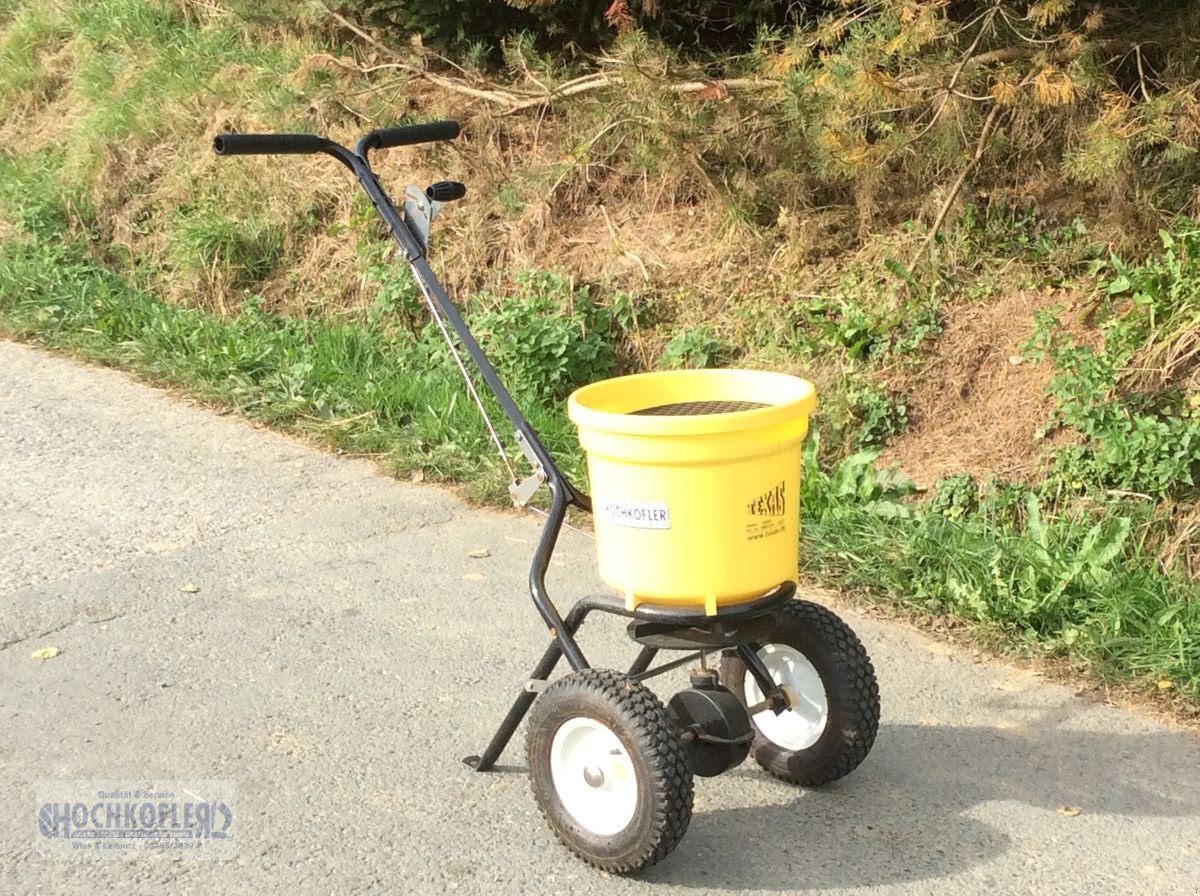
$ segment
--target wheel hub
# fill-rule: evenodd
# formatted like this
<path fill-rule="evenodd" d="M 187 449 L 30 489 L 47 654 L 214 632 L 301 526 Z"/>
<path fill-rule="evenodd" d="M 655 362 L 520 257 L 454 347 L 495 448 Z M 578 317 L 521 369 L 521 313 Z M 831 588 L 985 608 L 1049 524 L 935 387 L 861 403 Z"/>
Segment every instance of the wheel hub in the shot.
<path fill-rule="evenodd" d="M 587 717 L 576 717 L 567 720 L 556 730 L 551 744 L 550 761 L 552 783 L 563 808 L 584 828 L 598 836 L 610 836 L 620 832 L 632 821 L 637 810 L 638 792 L 637 772 L 632 760 L 621 741 L 613 731 L 600 721 Z"/>
<path fill-rule="evenodd" d="M 668 710 L 681 732 L 690 765 L 694 774 L 705 777 L 712 777 L 723 773 L 739 765 L 748 755 L 753 736 L 749 717 L 745 708 L 731 691 L 715 683 L 715 675 L 712 682 L 678 692 L 668 704 Z"/>
<path fill-rule="evenodd" d="M 789 709 L 778 714 L 768 708 L 753 714 L 753 721 L 764 737 L 783 748 L 790 750 L 803 750 L 813 746 L 821 737 L 828 723 L 829 709 L 828 697 L 820 675 L 812 664 L 801 652 L 790 646 L 779 644 L 767 644 L 758 651 L 758 655 L 774 681 L 782 685 L 791 705 Z M 746 675 L 744 693 L 747 705 L 754 706 L 764 701 L 764 695 L 752 676 Z"/>

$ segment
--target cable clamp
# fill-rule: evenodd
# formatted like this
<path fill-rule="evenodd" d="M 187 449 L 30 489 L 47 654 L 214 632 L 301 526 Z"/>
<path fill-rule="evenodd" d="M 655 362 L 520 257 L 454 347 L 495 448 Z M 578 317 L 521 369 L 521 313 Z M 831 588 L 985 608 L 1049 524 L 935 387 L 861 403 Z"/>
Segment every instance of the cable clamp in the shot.
<path fill-rule="evenodd" d="M 515 506 L 522 507 L 526 505 L 540 486 L 547 481 L 547 474 L 542 464 L 533 450 L 531 445 L 522 432 L 516 431 L 516 440 L 522 452 L 533 468 L 533 472 L 519 483 L 514 480 L 509 486 L 510 496 Z"/>

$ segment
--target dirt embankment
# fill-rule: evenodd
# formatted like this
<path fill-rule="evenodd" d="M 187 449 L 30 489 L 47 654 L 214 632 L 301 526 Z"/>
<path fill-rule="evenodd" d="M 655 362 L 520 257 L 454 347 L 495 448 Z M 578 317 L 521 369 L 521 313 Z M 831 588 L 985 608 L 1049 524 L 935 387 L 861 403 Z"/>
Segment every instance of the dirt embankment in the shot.
<path fill-rule="evenodd" d="M 1058 432 L 1042 435 L 1053 414 L 1054 400 L 1046 392 L 1053 371 L 1048 363 L 1032 363 L 1024 358 L 1021 346 L 1032 334 L 1036 312 L 1062 305 L 1064 322 L 1071 326 L 1079 317 L 1071 295 L 1059 290 L 1016 290 L 986 302 L 961 301 L 950 308 L 943 332 L 920 370 L 897 377 L 891 387 L 908 395 L 909 426 L 881 456 L 881 463 L 896 463 L 921 486 L 929 486 L 944 476 L 964 472 L 983 478 L 990 474 L 1009 480 L 1030 481 L 1042 471 L 1054 445 L 1061 444 L 1066 436 Z"/>

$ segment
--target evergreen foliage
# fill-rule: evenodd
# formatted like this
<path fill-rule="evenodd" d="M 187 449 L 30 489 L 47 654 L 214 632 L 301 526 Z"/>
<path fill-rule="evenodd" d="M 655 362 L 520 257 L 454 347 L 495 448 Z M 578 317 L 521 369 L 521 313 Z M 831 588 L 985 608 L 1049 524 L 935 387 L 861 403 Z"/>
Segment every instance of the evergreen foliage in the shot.
<path fill-rule="evenodd" d="M 742 161 L 764 142 L 761 207 L 785 205 L 816 182 L 849 198 L 858 206 L 864 229 L 895 195 L 927 196 L 931 185 L 949 185 L 959 172 L 972 172 L 971 186 L 1015 184 L 1030 177 L 1064 179 L 1118 203 L 1153 195 L 1155 207 L 1194 213 L 1200 205 L 1200 61 L 1189 36 L 1200 24 L 1200 6 L 1149 1 L 1082 3 L 1077 0 L 891 0 L 707 3 L 696 0 L 490 0 L 486 2 L 406 0 L 343 0 L 343 10 L 390 34 L 398 42 L 418 34 L 426 46 L 451 52 L 469 46 L 474 59 L 512 62 L 504 47 L 527 46 L 578 69 L 581 51 L 603 51 L 607 65 L 622 61 L 636 67 L 641 78 L 657 70 L 666 89 L 671 78 L 753 78 L 771 89 L 742 100 L 716 86 L 703 99 L 737 100 L 708 117 L 741 123 L 737 144 L 699 152 L 715 173 L 734 151 Z M 750 115 L 757 119 L 751 135 L 745 132 Z"/>

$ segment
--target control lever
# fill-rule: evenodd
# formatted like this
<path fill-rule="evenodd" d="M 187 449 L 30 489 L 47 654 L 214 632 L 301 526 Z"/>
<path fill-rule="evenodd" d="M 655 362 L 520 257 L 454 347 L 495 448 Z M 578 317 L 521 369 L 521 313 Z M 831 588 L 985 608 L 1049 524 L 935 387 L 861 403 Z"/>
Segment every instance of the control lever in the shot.
<path fill-rule="evenodd" d="M 439 181 L 427 187 L 425 192 L 427 197 L 434 202 L 445 203 L 463 198 L 466 194 L 466 188 L 464 184 L 454 181 Z"/>

